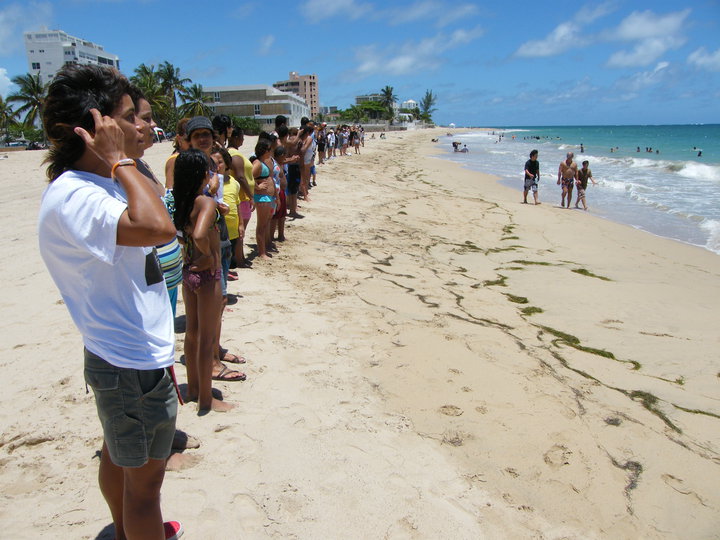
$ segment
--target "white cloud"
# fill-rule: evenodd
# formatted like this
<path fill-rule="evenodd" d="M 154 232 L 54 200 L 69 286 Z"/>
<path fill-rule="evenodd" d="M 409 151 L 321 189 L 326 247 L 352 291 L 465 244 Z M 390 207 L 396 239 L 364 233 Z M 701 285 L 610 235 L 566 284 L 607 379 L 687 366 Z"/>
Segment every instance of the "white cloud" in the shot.
<path fill-rule="evenodd" d="M 662 56 L 666 51 L 680 47 L 685 42 L 685 38 L 670 36 L 644 39 L 636 44 L 632 51 L 619 51 L 613 54 L 608 60 L 607 65 L 610 67 L 625 67 L 644 66 L 652 63 Z"/>
<path fill-rule="evenodd" d="M 527 41 L 521 45 L 514 55 L 521 57 L 545 57 L 558 55 L 566 51 L 587 45 L 592 41 L 583 31 L 583 27 L 608 14 L 614 10 L 614 2 L 607 1 L 593 7 L 586 6 L 580 9 L 571 19 L 556 26 L 544 39 Z"/>
<path fill-rule="evenodd" d="M 562 53 L 569 49 L 584 45 L 580 32 L 580 28 L 574 22 L 568 22 L 558 25 L 545 39 L 529 41 L 521 45 L 515 54 L 522 57 L 544 57 L 557 55 Z"/>
<path fill-rule="evenodd" d="M 606 39 L 610 41 L 637 41 L 636 45 L 630 51 L 622 50 L 615 53 L 608 59 L 607 66 L 612 67 L 628 67 L 649 65 L 659 59 L 668 50 L 680 48 L 687 40 L 680 34 L 686 25 L 685 20 L 690 13 L 690 8 L 680 11 L 664 15 L 658 15 L 648 10 L 641 12 L 633 12 L 620 23 L 616 29 L 606 33 Z"/>
<path fill-rule="evenodd" d="M 306 0 L 300 7 L 301 11 L 308 20 L 315 22 L 341 15 L 346 18 L 357 19 L 373 9 L 371 5 L 353 0 Z"/>
<path fill-rule="evenodd" d="M 22 33 L 29 30 L 37 28 L 42 24 L 48 24 L 51 18 L 52 12 L 52 7 L 49 3 L 39 2 L 31 2 L 27 4 L 15 3 L 6 5 L 0 9 L 0 56 L 8 56 L 22 48 L 24 43 Z"/>
<path fill-rule="evenodd" d="M 718 49 L 712 53 L 708 53 L 704 47 L 701 47 L 690 54 L 687 60 L 690 64 L 694 65 L 699 68 L 705 69 L 711 71 L 720 71 L 720 49 Z"/>
<path fill-rule="evenodd" d="M 357 67 L 353 71 L 354 77 L 362 77 L 380 73 L 386 73 L 394 75 L 402 75 L 435 69 L 445 61 L 441 54 L 452 49 L 468 44 L 481 36 L 484 32 L 480 27 L 469 30 L 457 30 L 449 34 L 441 33 L 418 42 L 409 41 L 399 46 L 392 45 L 381 50 L 377 45 L 371 45 L 359 48 L 356 52 Z"/>
<path fill-rule="evenodd" d="M 12 83 L 5 68 L 0 68 L 0 96 L 5 98 L 9 92 Z"/>
<path fill-rule="evenodd" d="M 627 41 L 632 41 L 658 37 L 671 36 L 679 33 L 685 25 L 685 20 L 690 13 L 690 8 L 685 10 L 664 15 L 657 15 L 649 10 L 642 12 L 634 12 L 624 19 L 616 29 L 611 32 L 611 38 Z"/>
<path fill-rule="evenodd" d="M 624 96 L 635 96 L 638 92 L 647 88 L 658 84 L 667 78 L 670 74 L 668 69 L 670 65 L 668 62 L 659 62 L 654 69 L 647 71 L 639 72 L 629 77 L 618 80 L 615 85 L 617 89 L 625 92 Z"/>
<path fill-rule="evenodd" d="M 591 85 L 590 79 L 586 76 L 582 80 L 577 82 L 567 89 L 558 92 L 554 92 L 543 100 L 546 104 L 560 103 L 581 100 L 593 94 L 598 89 Z"/>
<path fill-rule="evenodd" d="M 260 39 L 260 42 L 258 50 L 258 54 L 262 56 L 266 56 L 272 52 L 272 47 L 275 42 L 275 37 L 272 35 L 267 35 Z"/>

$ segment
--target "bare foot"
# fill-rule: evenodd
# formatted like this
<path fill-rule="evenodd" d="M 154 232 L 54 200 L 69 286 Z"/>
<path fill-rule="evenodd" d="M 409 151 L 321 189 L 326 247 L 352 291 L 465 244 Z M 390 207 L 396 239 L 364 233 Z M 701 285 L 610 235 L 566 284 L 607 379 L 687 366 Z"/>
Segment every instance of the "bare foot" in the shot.
<path fill-rule="evenodd" d="M 200 442 L 197 438 L 192 436 L 181 430 L 176 430 L 175 433 L 172 444 L 172 449 L 181 451 L 188 449 L 195 449 L 200 447 Z"/>
<path fill-rule="evenodd" d="M 539 205 L 543 203 L 540 202 L 536 202 L 535 205 Z"/>
<path fill-rule="evenodd" d="M 211 403 L 209 407 L 202 407 L 198 406 L 198 415 L 201 416 L 205 415 L 211 411 L 216 412 L 228 412 L 236 407 L 234 404 L 222 401 L 212 398 Z"/>
<path fill-rule="evenodd" d="M 190 455 L 179 453 L 172 453 L 167 460 L 165 470 L 175 472 L 190 468 L 196 465 L 201 459 L 199 455 Z"/>

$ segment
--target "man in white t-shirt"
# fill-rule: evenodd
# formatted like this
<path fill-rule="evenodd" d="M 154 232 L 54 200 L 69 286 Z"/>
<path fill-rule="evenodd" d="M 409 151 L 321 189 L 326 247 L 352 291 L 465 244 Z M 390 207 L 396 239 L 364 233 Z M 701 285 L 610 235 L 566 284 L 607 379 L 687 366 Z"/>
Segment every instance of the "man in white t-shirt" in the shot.
<path fill-rule="evenodd" d="M 104 436 L 98 483 L 113 516 L 116 538 L 177 539 L 183 532 L 179 522 L 163 522 L 160 507 L 160 491 L 175 429 L 177 397 L 172 368 L 174 361 L 174 336 L 172 315 L 160 265 L 154 247 L 175 237 L 175 228 L 160 198 L 127 155 L 143 145 L 143 132 L 128 91 L 129 81 L 113 68 L 71 65 L 60 71 L 49 87 L 43 113 L 44 126 L 53 145 L 48 156 L 50 183 L 42 198 L 38 229 L 41 255 L 80 333 L 85 347 L 85 380 L 93 390 Z"/>

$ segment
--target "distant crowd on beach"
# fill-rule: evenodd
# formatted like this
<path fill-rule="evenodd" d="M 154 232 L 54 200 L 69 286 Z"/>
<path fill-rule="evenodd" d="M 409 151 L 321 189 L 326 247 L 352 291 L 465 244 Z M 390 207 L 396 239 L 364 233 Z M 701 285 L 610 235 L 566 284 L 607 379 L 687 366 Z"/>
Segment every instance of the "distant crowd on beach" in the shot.
<path fill-rule="evenodd" d="M 38 228 L 40 253 L 84 342 L 84 380 L 93 391 L 103 434 L 98 484 L 113 517 L 116 539 L 143 538 L 174 540 L 184 533 L 179 521 L 163 521 L 160 505 L 160 490 L 172 450 L 181 450 L 200 444 L 176 428 L 178 402 L 197 401 L 198 414 L 229 411 L 234 406 L 213 396 L 212 381 L 236 382 L 247 379 L 245 373 L 227 366 L 244 364 L 246 359 L 221 347 L 222 315 L 228 302 L 227 282 L 239 279 L 238 270 L 272 257 L 285 238 L 285 221 L 303 219 L 298 202 L 310 203 L 310 190 L 317 185 L 317 166 L 353 152 L 358 155 L 365 143 L 362 126 L 341 125 L 334 128 L 304 118 L 299 126 L 289 126 L 286 116 L 277 115 L 273 132 L 262 132 L 249 158 L 241 149 L 245 133 L 226 116 L 184 118 L 178 122 L 173 152 L 165 163 L 163 183 L 141 158 L 153 143 L 154 123 L 152 108 L 143 93 L 114 68 L 90 65 L 69 65 L 60 70 L 49 86 L 42 119 L 51 146 L 47 156 L 49 185 L 42 197 Z M 183 295 L 185 310 L 184 360 L 187 372 L 187 389 L 182 396 L 175 377 L 175 313 L 179 289 Z M 255 249 L 246 254 L 245 240 L 253 214 L 255 218 Z"/>

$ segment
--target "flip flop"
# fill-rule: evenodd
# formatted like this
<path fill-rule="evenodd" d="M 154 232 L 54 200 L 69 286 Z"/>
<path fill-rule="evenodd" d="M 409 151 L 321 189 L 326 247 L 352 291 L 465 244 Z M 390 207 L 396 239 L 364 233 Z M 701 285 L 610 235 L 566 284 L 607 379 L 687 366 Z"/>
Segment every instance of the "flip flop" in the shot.
<path fill-rule="evenodd" d="M 227 349 L 220 347 L 220 361 L 235 364 L 245 364 L 247 360 L 243 357 L 230 353 Z M 233 311 L 230 309 L 226 308 L 227 311 Z"/>
<path fill-rule="evenodd" d="M 235 370 L 231 370 L 223 364 L 220 372 L 216 375 L 212 375 L 212 380 L 219 381 L 228 382 L 245 381 L 247 377 L 246 374 Z M 241 377 L 228 377 L 229 374 L 240 373 Z"/>

